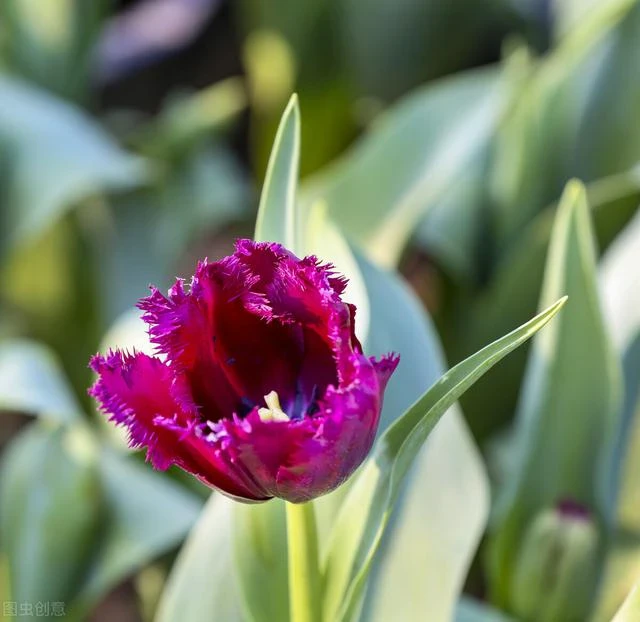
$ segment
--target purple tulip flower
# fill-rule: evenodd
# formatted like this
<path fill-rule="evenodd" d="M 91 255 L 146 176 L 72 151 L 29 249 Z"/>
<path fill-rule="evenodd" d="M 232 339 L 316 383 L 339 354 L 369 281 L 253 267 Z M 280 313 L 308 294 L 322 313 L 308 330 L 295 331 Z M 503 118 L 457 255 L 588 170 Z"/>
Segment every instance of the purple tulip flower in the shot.
<path fill-rule="evenodd" d="M 99 377 L 90 391 L 113 421 L 128 428 L 131 447 L 147 447 L 147 459 L 159 470 L 175 464 L 227 495 L 246 502 L 263 502 L 275 496 L 293 502 L 304 502 L 331 491 L 346 481 L 369 453 L 378 425 L 385 387 L 399 360 L 393 353 L 378 360 L 365 356 L 354 332 L 355 307 L 340 300 L 347 281 L 313 256 L 300 259 L 278 244 L 239 240 L 234 254 L 214 263 L 200 262 L 188 289 L 179 278 L 166 297 L 157 289 L 138 303 L 159 357 L 116 351 L 93 357 L 90 364 Z"/>

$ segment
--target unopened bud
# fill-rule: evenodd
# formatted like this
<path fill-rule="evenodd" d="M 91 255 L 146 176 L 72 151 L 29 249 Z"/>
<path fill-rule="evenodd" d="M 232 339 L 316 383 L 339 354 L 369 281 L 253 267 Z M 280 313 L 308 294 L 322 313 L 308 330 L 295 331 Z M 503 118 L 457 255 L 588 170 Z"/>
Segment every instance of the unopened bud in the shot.
<path fill-rule="evenodd" d="M 597 580 L 598 554 L 598 532 L 587 509 L 578 504 L 569 501 L 559 503 L 556 508 L 543 511 L 533 520 L 525 534 L 515 571 L 512 595 L 513 612 L 520 618 L 528 622 L 582 622 L 588 618 L 589 608 Z"/>

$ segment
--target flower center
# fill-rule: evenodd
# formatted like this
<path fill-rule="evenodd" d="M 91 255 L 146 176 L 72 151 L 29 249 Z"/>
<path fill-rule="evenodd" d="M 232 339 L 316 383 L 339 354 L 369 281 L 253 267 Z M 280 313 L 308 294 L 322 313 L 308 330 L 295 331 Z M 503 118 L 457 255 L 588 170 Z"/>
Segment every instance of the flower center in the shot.
<path fill-rule="evenodd" d="M 282 410 L 278 394 L 275 389 L 263 397 L 267 406 L 258 409 L 258 414 L 262 421 L 271 421 L 282 422 L 290 420 L 289 416 Z"/>

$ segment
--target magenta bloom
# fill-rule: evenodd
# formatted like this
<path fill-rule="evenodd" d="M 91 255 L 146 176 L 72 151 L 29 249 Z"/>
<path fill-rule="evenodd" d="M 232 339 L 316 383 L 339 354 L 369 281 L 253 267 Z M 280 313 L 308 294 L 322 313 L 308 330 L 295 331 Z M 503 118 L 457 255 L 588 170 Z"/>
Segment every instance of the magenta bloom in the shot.
<path fill-rule="evenodd" d="M 99 376 L 90 391 L 113 421 L 128 428 L 132 447 L 147 447 L 147 459 L 159 470 L 175 464 L 229 496 L 246 501 L 265 501 L 275 496 L 294 502 L 303 502 L 329 492 L 344 482 L 362 462 L 371 448 L 377 429 L 386 383 L 398 364 L 398 357 L 390 354 L 377 361 L 364 355 L 354 332 L 355 307 L 340 300 L 347 281 L 314 257 L 298 258 L 278 244 L 239 240 L 234 254 L 214 263 L 200 262 L 188 289 L 179 278 L 166 297 L 156 289 L 139 303 L 159 358 L 117 351 L 95 356 L 90 363 Z"/>

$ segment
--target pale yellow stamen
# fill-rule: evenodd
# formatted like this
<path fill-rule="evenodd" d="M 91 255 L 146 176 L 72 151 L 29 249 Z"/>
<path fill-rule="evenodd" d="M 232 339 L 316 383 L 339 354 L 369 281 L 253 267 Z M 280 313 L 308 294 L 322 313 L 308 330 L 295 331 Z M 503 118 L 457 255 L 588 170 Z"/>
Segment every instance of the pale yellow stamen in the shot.
<path fill-rule="evenodd" d="M 264 397 L 267 407 L 263 407 L 258 410 L 258 414 L 262 421 L 273 421 L 280 422 L 289 421 L 289 416 L 283 411 L 279 401 L 279 397 L 276 391 L 272 391 Z"/>

